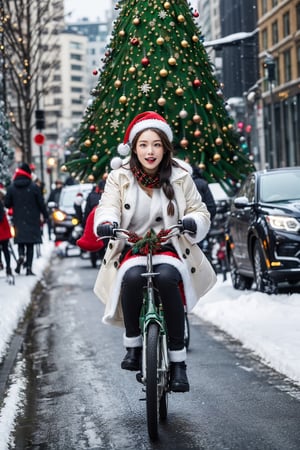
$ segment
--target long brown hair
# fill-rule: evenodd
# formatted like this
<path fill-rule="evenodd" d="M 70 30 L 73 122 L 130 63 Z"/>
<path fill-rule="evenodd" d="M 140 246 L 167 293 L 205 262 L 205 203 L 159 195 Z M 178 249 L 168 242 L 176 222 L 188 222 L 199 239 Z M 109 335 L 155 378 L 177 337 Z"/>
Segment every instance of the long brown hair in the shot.
<path fill-rule="evenodd" d="M 162 142 L 164 153 L 163 157 L 158 170 L 160 181 L 160 185 L 169 201 L 167 212 L 168 216 L 173 216 L 175 212 L 174 205 L 173 201 L 175 196 L 173 187 L 170 181 L 172 170 L 172 166 L 179 167 L 178 163 L 172 159 L 173 153 L 173 146 L 165 134 L 161 130 L 154 128 L 148 128 L 158 134 Z M 131 157 L 129 163 L 131 170 L 135 167 L 142 169 L 142 166 L 138 159 L 136 152 L 135 152 L 137 141 L 140 136 L 145 130 L 140 131 L 142 132 L 137 133 L 132 142 L 131 151 Z"/>

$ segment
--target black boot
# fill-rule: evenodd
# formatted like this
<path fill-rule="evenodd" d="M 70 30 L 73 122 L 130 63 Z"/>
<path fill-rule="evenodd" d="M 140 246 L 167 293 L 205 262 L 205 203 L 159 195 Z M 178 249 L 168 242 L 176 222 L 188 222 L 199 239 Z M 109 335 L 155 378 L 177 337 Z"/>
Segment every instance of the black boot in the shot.
<path fill-rule="evenodd" d="M 127 370 L 133 371 L 137 371 L 140 370 L 141 366 L 141 353 L 142 347 L 128 347 L 130 348 L 126 348 L 127 352 L 122 362 L 121 363 L 121 368 Z"/>
<path fill-rule="evenodd" d="M 188 392 L 189 390 L 189 383 L 187 377 L 186 370 L 186 366 L 185 362 L 171 362 L 170 367 L 170 390 L 174 392 Z"/>
<path fill-rule="evenodd" d="M 20 256 L 17 262 L 17 267 L 16 265 L 15 272 L 18 274 L 20 274 L 21 267 L 24 261 L 24 257 L 22 256 Z"/>
<path fill-rule="evenodd" d="M 35 276 L 35 275 L 32 271 L 30 267 L 28 267 L 26 271 L 26 275 L 29 276 Z"/>
<path fill-rule="evenodd" d="M 7 266 L 6 271 L 7 276 L 11 276 L 12 274 L 11 268 L 9 266 L 8 268 Z"/>

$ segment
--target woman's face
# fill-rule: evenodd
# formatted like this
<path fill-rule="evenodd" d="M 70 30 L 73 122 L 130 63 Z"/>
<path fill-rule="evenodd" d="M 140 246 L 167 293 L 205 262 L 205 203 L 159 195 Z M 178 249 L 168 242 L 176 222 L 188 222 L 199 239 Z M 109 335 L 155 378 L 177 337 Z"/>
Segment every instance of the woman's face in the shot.
<path fill-rule="evenodd" d="M 159 165 L 163 159 L 164 151 L 163 145 L 160 137 L 155 131 L 151 130 L 146 130 L 142 132 L 137 141 L 135 150 L 138 159 L 143 169 L 146 173 L 150 175 L 154 175 L 158 170 Z"/>

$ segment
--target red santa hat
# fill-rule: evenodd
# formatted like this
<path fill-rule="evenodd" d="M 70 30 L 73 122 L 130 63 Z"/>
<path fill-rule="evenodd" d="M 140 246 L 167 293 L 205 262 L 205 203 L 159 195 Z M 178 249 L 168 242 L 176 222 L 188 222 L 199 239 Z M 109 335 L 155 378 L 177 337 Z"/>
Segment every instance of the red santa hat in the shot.
<path fill-rule="evenodd" d="M 153 111 L 147 111 L 137 115 L 130 123 L 127 128 L 124 136 L 123 143 L 118 145 L 118 152 L 121 156 L 125 156 L 129 153 L 132 142 L 137 134 L 145 130 L 150 128 L 157 129 L 165 133 L 170 142 L 174 141 L 173 140 L 173 133 L 171 128 L 167 122 L 162 116 L 157 113 Z"/>

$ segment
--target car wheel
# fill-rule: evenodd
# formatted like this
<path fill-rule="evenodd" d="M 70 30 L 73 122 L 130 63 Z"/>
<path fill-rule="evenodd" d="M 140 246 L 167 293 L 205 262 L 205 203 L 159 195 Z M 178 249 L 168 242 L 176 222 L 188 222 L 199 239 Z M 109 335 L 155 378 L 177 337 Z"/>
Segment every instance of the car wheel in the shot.
<path fill-rule="evenodd" d="M 253 263 L 255 279 L 256 287 L 257 291 L 266 293 L 271 294 L 277 294 L 278 289 L 277 288 L 277 284 L 270 279 L 264 274 L 266 267 L 260 246 L 257 240 L 254 245 L 253 258 Z"/>
<path fill-rule="evenodd" d="M 253 280 L 240 274 L 240 272 L 239 272 L 233 255 L 231 254 L 229 258 L 229 262 L 231 278 L 234 289 L 241 290 L 250 289 L 252 285 Z"/>

